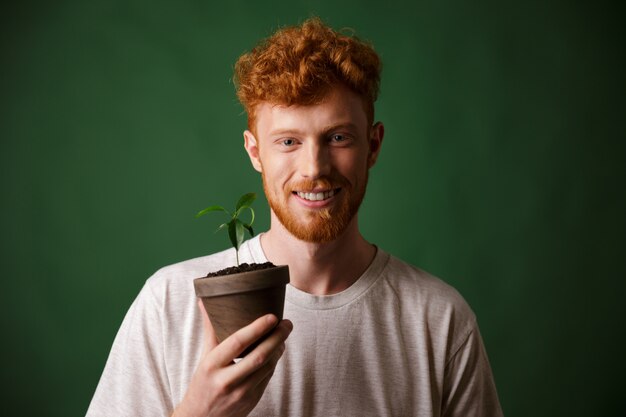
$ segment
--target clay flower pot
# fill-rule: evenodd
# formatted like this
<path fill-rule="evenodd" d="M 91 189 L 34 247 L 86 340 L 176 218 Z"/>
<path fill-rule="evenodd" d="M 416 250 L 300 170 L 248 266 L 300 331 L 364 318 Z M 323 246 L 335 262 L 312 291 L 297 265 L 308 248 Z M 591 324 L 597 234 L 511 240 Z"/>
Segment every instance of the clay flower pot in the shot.
<path fill-rule="evenodd" d="M 196 294 L 201 300 L 208 314 L 217 337 L 220 342 L 241 328 L 251 323 L 257 318 L 270 313 L 276 315 L 279 320 L 283 318 L 283 313 L 286 285 L 289 281 L 289 270 L 287 265 L 282 266 L 274 266 L 270 268 L 225 275 L 199 278 L 194 280 L 194 286 Z M 264 339 L 262 338 L 240 354 L 240 358 L 244 356 L 256 347 Z"/>

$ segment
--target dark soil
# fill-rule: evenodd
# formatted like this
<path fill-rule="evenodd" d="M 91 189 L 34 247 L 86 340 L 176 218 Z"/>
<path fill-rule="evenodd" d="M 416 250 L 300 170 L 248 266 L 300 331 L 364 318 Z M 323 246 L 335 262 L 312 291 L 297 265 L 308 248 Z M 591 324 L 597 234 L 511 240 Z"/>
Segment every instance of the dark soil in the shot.
<path fill-rule="evenodd" d="M 238 266 L 229 267 L 215 272 L 208 273 L 205 277 L 213 277 L 222 276 L 252 271 L 259 270 L 268 269 L 276 266 L 270 262 L 260 264 L 258 263 L 247 264 L 249 263 L 243 263 Z"/>

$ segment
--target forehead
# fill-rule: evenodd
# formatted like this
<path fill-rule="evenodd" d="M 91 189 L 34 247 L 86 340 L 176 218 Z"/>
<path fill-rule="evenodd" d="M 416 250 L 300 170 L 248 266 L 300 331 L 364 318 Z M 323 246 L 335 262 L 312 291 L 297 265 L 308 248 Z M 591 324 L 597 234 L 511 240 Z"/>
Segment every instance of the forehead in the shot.
<path fill-rule="evenodd" d="M 367 117 L 363 100 L 356 94 L 347 88 L 339 86 L 330 90 L 328 94 L 317 104 L 305 105 L 294 105 L 288 106 L 266 102 L 260 103 L 256 109 L 256 132 L 261 138 L 282 131 L 295 131 L 314 134 L 336 125 L 353 125 L 360 133 L 367 130 Z"/>

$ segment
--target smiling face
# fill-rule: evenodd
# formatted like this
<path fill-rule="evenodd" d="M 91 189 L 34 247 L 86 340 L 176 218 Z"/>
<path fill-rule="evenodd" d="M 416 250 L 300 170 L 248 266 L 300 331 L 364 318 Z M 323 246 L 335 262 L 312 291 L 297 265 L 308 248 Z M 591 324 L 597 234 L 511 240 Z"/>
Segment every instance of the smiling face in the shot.
<path fill-rule="evenodd" d="M 363 103 L 359 96 L 341 86 L 332 89 L 319 104 L 300 106 L 285 106 L 262 103 L 256 109 L 256 136 L 249 131 L 244 132 L 246 147 L 254 167 L 262 173 L 264 189 L 272 211 L 289 232 L 299 239 L 309 242 L 323 243 L 332 241 L 342 234 L 354 219 L 365 193 L 369 169 L 376 161 L 383 135 L 382 123 L 369 127 Z"/>

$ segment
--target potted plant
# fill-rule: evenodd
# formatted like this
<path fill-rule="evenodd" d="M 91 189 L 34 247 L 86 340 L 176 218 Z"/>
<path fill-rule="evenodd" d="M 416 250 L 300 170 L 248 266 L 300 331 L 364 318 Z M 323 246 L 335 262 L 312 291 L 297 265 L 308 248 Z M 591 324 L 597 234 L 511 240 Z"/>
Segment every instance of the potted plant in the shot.
<path fill-rule="evenodd" d="M 282 320 L 286 286 L 289 281 L 289 266 L 276 266 L 269 262 L 265 263 L 239 264 L 238 251 L 244 240 L 244 234 L 246 230 L 253 236 L 254 211 L 251 206 L 256 198 L 256 193 L 249 193 L 242 196 L 236 204 L 235 210 L 232 214 L 221 206 L 210 206 L 199 212 L 195 217 L 200 217 L 208 213 L 218 211 L 226 213 L 230 218 L 228 222 L 221 224 L 217 230 L 228 229 L 229 238 L 236 252 L 236 265 L 215 272 L 211 272 L 205 277 L 194 279 L 195 295 L 200 298 L 208 314 L 217 337 L 220 342 L 236 331 L 264 315 L 272 313 Z M 251 219 L 249 223 L 242 221 L 241 216 L 244 211 L 250 211 Z M 256 347 L 264 339 L 262 338 L 239 355 L 244 356 Z"/>

